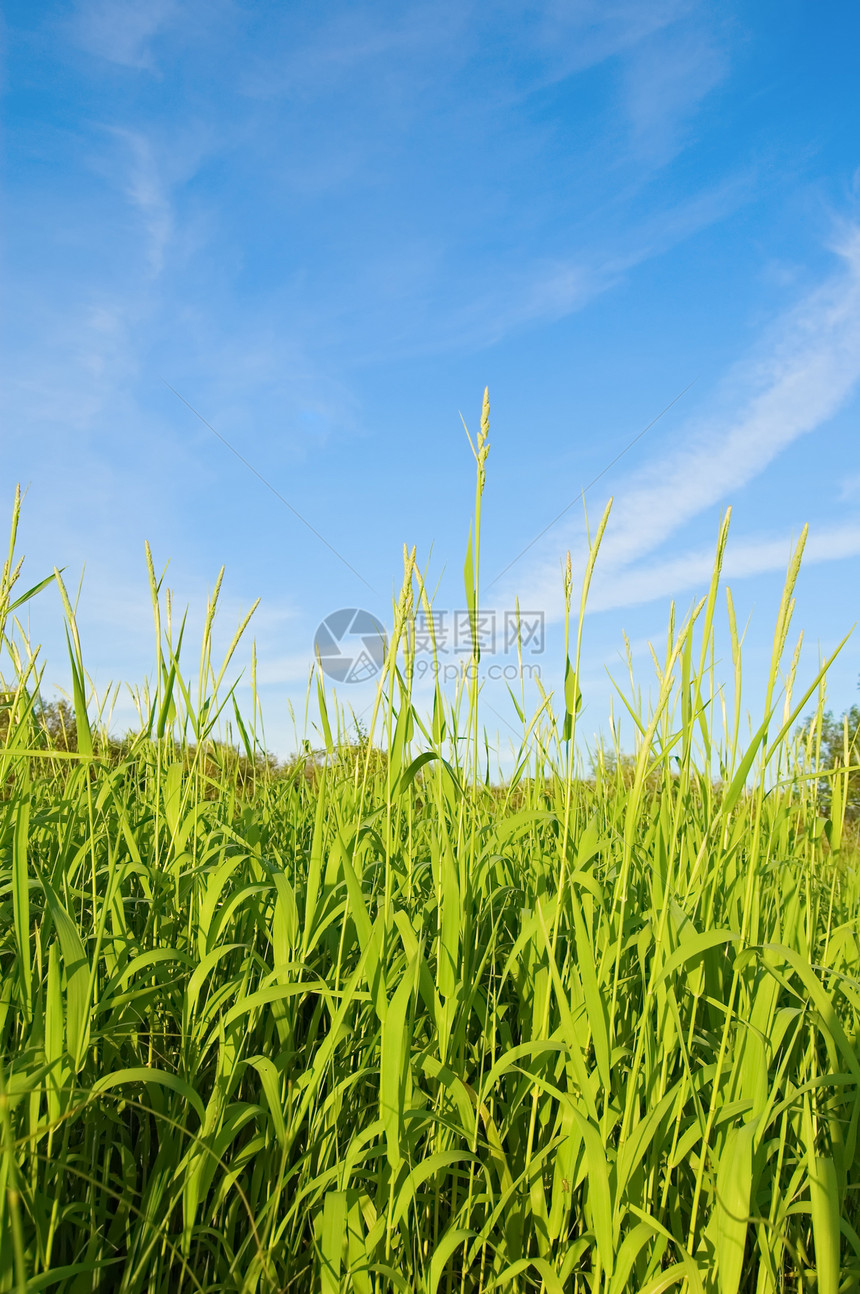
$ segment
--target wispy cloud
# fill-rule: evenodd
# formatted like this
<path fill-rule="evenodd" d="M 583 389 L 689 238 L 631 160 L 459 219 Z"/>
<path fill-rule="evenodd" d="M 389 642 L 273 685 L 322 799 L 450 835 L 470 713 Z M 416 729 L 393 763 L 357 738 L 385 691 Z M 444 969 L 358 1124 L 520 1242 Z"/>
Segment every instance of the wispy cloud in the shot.
<path fill-rule="evenodd" d="M 722 34 L 720 17 L 714 9 L 692 0 L 620 0 L 601 4 L 599 0 L 559 1 L 545 6 L 526 35 L 537 58 L 531 89 L 541 88 L 610 61 L 618 62 L 620 90 L 617 101 L 629 138 L 629 160 L 653 169 L 664 166 L 690 141 L 690 125 L 707 97 L 726 80 L 731 70 L 730 41 Z M 619 150 L 618 137 L 612 143 Z"/>
<path fill-rule="evenodd" d="M 560 79 L 595 66 L 617 56 L 627 54 L 649 38 L 697 12 L 699 7 L 694 0 L 573 0 L 550 0 L 535 17 L 530 33 L 532 46 L 542 57 L 545 67 L 554 79 Z M 515 0 L 489 7 L 489 16 L 495 19 L 514 8 L 520 14 L 522 9 Z"/>
<path fill-rule="evenodd" d="M 599 296 L 624 281 L 635 268 L 671 250 L 688 238 L 731 215 L 750 196 L 751 177 L 743 171 L 672 207 L 666 206 L 618 237 L 615 248 L 596 247 L 575 257 L 540 258 L 501 276 L 501 284 L 488 292 L 474 291 L 472 302 L 444 318 L 445 347 L 492 344 L 525 327 L 558 320 L 580 311 Z"/>
<path fill-rule="evenodd" d="M 258 685 L 263 686 L 271 686 L 306 685 L 310 671 L 314 664 L 314 658 L 312 641 L 309 641 L 307 650 L 279 656 L 267 655 L 258 668 Z"/>
<path fill-rule="evenodd" d="M 140 215 L 145 239 L 146 255 L 151 274 L 157 277 L 163 269 L 167 248 L 173 234 L 174 218 L 168 189 L 152 141 L 141 132 L 111 126 L 110 133 L 119 140 L 126 150 L 128 162 L 123 185 L 125 196 Z"/>
<path fill-rule="evenodd" d="M 658 598 L 670 597 L 706 586 L 713 569 L 714 549 L 710 547 L 656 564 L 623 571 L 608 578 L 597 578 L 589 605 L 591 610 L 603 610 L 646 603 Z M 797 535 L 779 537 L 755 538 L 729 543 L 722 568 L 722 578 L 729 581 L 772 572 L 785 571 Z M 841 525 L 811 531 L 804 552 L 804 566 L 860 556 L 860 522 L 849 522 Z"/>
<path fill-rule="evenodd" d="M 432 3 L 416 3 L 389 11 L 374 4 L 331 5 L 318 23 L 301 19 L 287 9 L 269 16 L 267 46 L 236 70 L 242 92 L 253 98 L 299 97 L 310 100 L 327 96 L 356 78 L 365 83 L 369 98 L 394 92 L 403 100 L 417 97 L 428 66 L 444 52 L 453 52 L 457 62 L 464 57 L 463 45 L 469 41 L 470 5 L 436 0 Z M 371 82 L 367 77 L 370 68 L 378 70 Z"/>
<path fill-rule="evenodd" d="M 4 405 L 10 420 L 42 436 L 61 429 L 65 435 L 90 430 L 118 389 L 132 380 L 136 366 L 129 340 L 129 310 L 106 294 L 96 292 L 88 302 L 69 302 L 62 318 L 37 301 L 27 303 L 24 318 L 27 329 L 40 335 L 41 349 L 38 355 L 26 354 L 9 347 L 0 374 Z"/>
<path fill-rule="evenodd" d="M 839 497 L 841 501 L 849 501 L 860 500 L 860 473 L 845 478 L 841 483 Z"/>
<path fill-rule="evenodd" d="M 832 417 L 853 393 L 860 378 L 860 230 L 855 230 L 837 249 L 842 262 L 841 271 L 812 294 L 783 321 L 768 356 L 738 369 L 726 383 L 729 390 L 748 392 L 747 398 L 724 418 L 689 428 L 678 438 L 688 446 L 650 468 L 619 494 L 618 520 L 607 539 L 604 561 L 618 567 L 655 549 L 688 521 L 746 484 L 764 470 L 782 450 Z"/>
<path fill-rule="evenodd" d="M 691 121 L 706 99 L 728 75 L 730 65 L 726 45 L 700 21 L 673 24 L 660 30 L 640 45 L 634 58 L 629 60 L 625 72 L 625 104 L 630 122 L 633 150 L 640 159 L 655 165 L 663 165 L 678 153 L 689 136 Z"/>
<path fill-rule="evenodd" d="M 631 228 L 570 254 L 499 260 L 491 275 L 464 269 L 453 302 L 439 300 L 437 288 L 445 269 L 443 252 L 429 241 L 408 248 L 409 255 L 386 250 L 363 266 L 362 290 L 357 292 L 368 337 L 359 336 L 358 354 L 362 360 L 454 352 L 491 346 L 524 330 L 558 321 L 581 311 L 626 280 L 639 267 L 730 216 L 750 198 L 754 186 L 751 174 L 743 170 L 673 206 L 664 205 Z M 331 336 L 340 323 L 322 312 L 314 326 Z M 391 285 L 385 293 L 380 285 Z"/>
<path fill-rule="evenodd" d="M 169 23 L 179 10 L 176 0 L 147 0 L 146 5 L 133 0 L 86 0 L 78 6 L 73 21 L 73 31 L 78 43 L 90 52 L 114 63 L 133 68 L 151 70 L 154 66 L 151 48 L 152 41 Z"/>
<path fill-rule="evenodd" d="M 851 398 L 860 381 L 860 228 L 844 232 L 836 250 L 841 262 L 839 271 L 805 299 L 772 330 L 769 347 L 761 357 L 738 367 L 725 384 L 722 396 L 724 414 L 683 428 L 677 439 L 680 445 L 622 484 L 616 492 L 614 516 L 601 551 L 599 585 L 592 606 L 617 606 L 644 601 L 694 582 L 710 567 L 701 554 L 689 554 L 645 569 L 640 562 L 708 508 L 731 501 L 731 496 L 760 474 L 787 446 L 824 425 Z M 532 600 L 549 608 L 559 606 L 558 559 L 515 575 L 512 584 L 529 586 Z M 748 550 L 733 548 L 736 574 L 774 568 L 785 561 L 785 540 L 773 544 L 754 541 Z M 852 554 L 857 530 L 850 526 L 823 535 L 809 550 L 821 559 Z"/>

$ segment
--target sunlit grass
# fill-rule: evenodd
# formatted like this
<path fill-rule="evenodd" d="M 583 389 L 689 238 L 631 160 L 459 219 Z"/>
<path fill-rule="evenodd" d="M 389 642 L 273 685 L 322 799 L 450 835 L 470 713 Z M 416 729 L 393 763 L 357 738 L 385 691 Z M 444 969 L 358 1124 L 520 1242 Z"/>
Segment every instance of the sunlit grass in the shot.
<path fill-rule="evenodd" d="M 628 694 L 637 752 L 601 751 L 586 778 L 576 746 L 582 614 L 569 621 L 564 696 L 519 712 L 523 739 L 508 783 L 487 782 L 476 675 L 424 717 L 413 705 L 409 683 L 415 611 L 427 597 L 411 552 L 368 738 L 357 746 L 319 687 L 325 754 L 305 775 L 276 776 L 257 755 L 256 710 L 243 721 L 212 652 L 213 597 L 193 687 L 151 562 L 157 653 L 153 686 L 140 692 L 140 735 L 111 748 L 86 708 L 88 677 L 65 593 L 75 709 L 74 741 L 47 740 L 35 709 L 40 671 L 14 618 L 12 548 L 0 590 L 4 667 L 0 883 L 0 1290 L 88 1291 L 520 1291 L 849 1291 L 860 1279 L 857 1140 L 860 1117 L 860 886 L 855 852 L 842 842 L 847 770 L 830 775 L 829 818 L 821 817 L 818 744 L 824 700 L 820 678 L 798 686 L 788 638 L 799 549 L 789 567 L 763 710 L 748 731 L 740 700 L 741 657 L 730 597 L 718 583 L 727 526 L 722 527 L 711 589 L 680 627 L 671 620 L 655 705 L 645 713 Z M 465 572 L 470 608 L 476 609 L 487 406 L 477 454 L 478 504 Z M 713 635 L 726 606 L 735 677 L 717 678 Z M 220 714 L 240 734 L 240 756 L 214 741 Z M 606 522 L 592 544 L 582 604 Z"/>

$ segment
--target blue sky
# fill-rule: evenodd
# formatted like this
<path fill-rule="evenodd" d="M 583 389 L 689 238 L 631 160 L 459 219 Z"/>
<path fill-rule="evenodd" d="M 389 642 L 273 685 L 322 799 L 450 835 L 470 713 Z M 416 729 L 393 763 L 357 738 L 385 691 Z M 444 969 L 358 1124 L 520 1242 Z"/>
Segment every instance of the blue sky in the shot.
<path fill-rule="evenodd" d="M 603 728 L 626 632 L 645 685 L 652 676 L 647 641 L 663 642 L 671 598 L 684 611 L 705 586 L 722 509 L 734 506 L 726 571 L 746 633 L 747 705 L 756 710 L 790 545 L 806 521 L 811 530 L 794 625 L 805 632 L 805 677 L 856 621 L 860 600 L 860 106 L 855 84 L 860 15 L 855 6 L 654 0 L 599 3 L 257 3 L 85 0 L 6 7 L 4 55 L 3 481 L 28 486 L 21 540 L 34 580 L 56 562 L 74 586 L 86 563 L 79 614 L 85 657 L 97 687 L 147 674 L 153 660 L 143 540 L 197 618 L 224 562 L 224 634 L 260 595 L 255 625 L 269 746 L 290 749 L 289 699 L 300 706 L 316 624 L 335 608 L 361 605 L 387 621 L 405 540 L 439 583 L 438 606 L 456 611 L 475 482 L 460 411 L 474 432 L 486 383 L 493 403 L 482 559 L 487 584 L 664 408 L 685 392 L 587 495 L 592 521 L 615 498 L 585 633 L 585 730 Z M 516 598 L 547 615 L 546 687 L 561 679 L 561 567 L 568 548 L 579 571 L 584 541 L 582 508 L 578 504 L 494 584 L 487 603 L 501 616 Z M 49 591 L 31 613 L 51 684 L 66 679 L 57 598 Z M 363 575 L 365 586 L 219 442 L 164 383 L 172 385 Z M 830 697 L 837 710 L 855 701 L 860 649 L 855 634 L 831 672 Z M 503 688 L 488 685 L 486 722 L 506 733 Z M 131 722 L 129 703 L 119 700 L 114 723 Z M 365 692 L 356 684 L 344 699 L 362 708 Z"/>

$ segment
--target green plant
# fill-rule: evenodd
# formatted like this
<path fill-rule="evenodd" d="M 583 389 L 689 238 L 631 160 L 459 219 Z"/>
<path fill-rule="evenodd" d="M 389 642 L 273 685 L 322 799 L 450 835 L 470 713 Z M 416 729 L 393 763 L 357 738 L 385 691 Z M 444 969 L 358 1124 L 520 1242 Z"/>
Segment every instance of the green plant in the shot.
<path fill-rule="evenodd" d="M 625 698 L 638 735 L 634 760 L 598 758 L 586 779 L 575 744 L 583 618 L 567 625 L 563 706 L 544 695 L 532 716 L 519 704 L 522 738 L 510 781 L 491 785 L 481 758 L 479 685 L 466 674 L 453 700 L 437 689 L 431 716 L 417 711 L 410 690 L 415 603 L 427 605 L 426 580 L 410 552 L 373 717 L 357 744 L 320 683 L 318 698 L 326 754 L 275 770 L 223 686 L 230 659 L 213 665 L 209 605 L 196 687 L 186 675 L 166 595 L 149 562 L 157 643 L 154 682 L 138 691 L 140 730 L 114 759 L 94 735 L 73 611 L 65 599 L 74 682 L 75 748 L 38 723 L 38 678 L 18 625 L 3 626 L 8 705 L 0 834 L 0 1290 L 213 1291 L 577 1291 L 847 1291 L 860 1277 L 857 1132 L 860 1121 L 860 889 L 856 856 L 842 839 L 844 797 L 822 831 L 819 778 L 806 774 L 823 734 L 823 701 L 802 734 L 795 723 L 820 682 L 796 690 L 796 653 L 778 693 L 802 542 L 787 573 L 762 718 L 743 743 L 739 640 L 726 590 L 735 672 L 734 695 L 716 676 L 714 641 L 726 520 L 708 593 L 678 628 L 672 612 L 657 701 L 649 712 Z M 477 510 L 465 580 L 477 614 L 480 519 Z M 246 762 L 217 738 L 216 717 L 233 714 Z M 476 455 L 480 506 L 488 405 Z M 606 518 L 591 545 L 582 609 Z"/>

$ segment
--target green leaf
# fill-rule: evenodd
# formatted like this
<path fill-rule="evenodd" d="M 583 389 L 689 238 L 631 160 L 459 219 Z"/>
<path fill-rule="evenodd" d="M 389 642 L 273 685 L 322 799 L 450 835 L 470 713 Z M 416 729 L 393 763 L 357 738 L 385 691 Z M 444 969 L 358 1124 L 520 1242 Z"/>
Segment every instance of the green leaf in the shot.
<path fill-rule="evenodd" d="M 91 1090 L 92 1095 L 99 1095 L 117 1087 L 138 1083 L 163 1087 L 180 1095 L 195 1110 L 202 1125 L 205 1117 L 205 1110 L 199 1095 L 190 1084 L 176 1074 L 153 1067 L 140 1066 L 125 1068 L 103 1076 L 95 1082 Z"/>
<path fill-rule="evenodd" d="M 433 1252 L 430 1263 L 429 1277 L 427 1285 L 428 1294 L 437 1294 L 440 1282 L 447 1264 L 454 1252 L 474 1235 L 474 1231 L 454 1226 L 445 1233 Z"/>
<path fill-rule="evenodd" d="M 453 1149 L 437 1152 L 424 1159 L 411 1170 L 400 1188 L 391 1221 L 392 1228 L 396 1228 L 404 1218 L 411 1203 L 421 1186 L 444 1169 L 456 1163 L 467 1162 L 479 1162 L 477 1156 L 465 1150 Z"/>
<path fill-rule="evenodd" d="M 570 659 L 568 657 L 566 661 L 564 684 L 565 704 L 567 713 L 574 717 L 579 714 L 582 704 L 582 696 L 577 674 L 573 669 Z"/>
<path fill-rule="evenodd" d="M 397 787 L 396 794 L 401 796 L 411 786 L 420 770 L 429 762 L 435 759 L 439 761 L 451 779 L 458 792 L 463 793 L 463 789 L 451 764 L 437 752 L 432 750 L 423 752 L 419 755 L 404 769 Z"/>
<path fill-rule="evenodd" d="M 840 1221 L 841 1215 L 836 1167 L 832 1157 L 812 1153 L 809 1158 L 810 1195 L 818 1294 L 838 1294 L 841 1277 L 840 1250 Z"/>
<path fill-rule="evenodd" d="M 575 1108 L 573 1114 L 584 1140 L 588 1174 L 588 1202 L 599 1255 L 608 1277 L 612 1277 L 615 1255 L 612 1219 L 613 1198 L 610 1186 L 608 1165 L 604 1145 L 598 1128 Z"/>
<path fill-rule="evenodd" d="M 662 984 L 675 972 L 700 957 L 713 948 L 739 941 L 740 935 L 736 932 L 722 929 L 700 931 L 688 938 L 668 957 L 654 983 L 655 989 Z"/>
<path fill-rule="evenodd" d="M 30 885 L 28 859 L 30 809 L 29 777 L 24 764 L 22 796 L 15 810 L 14 821 L 13 866 L 13 917 L 16 939 L 18 972 L 22 1006 L 25 1018 L 29 1020 L 32 1014 L 32 956 L 30 934 Z"/>
<path fill-rule="evenodd" d="M 93 745 L 87 710 L 83 666 L 73 647 L 71 638 L 67 627 L 66 636 L 72 679 L 78 753 L 89 758 L 93 753 Z"/>
<path fill-rule="evenodd" d="M 404 1099 L 410 1062 L 408 1051 L 409 1039 L 407 1027 L 407 1013 L 413 993 L 416 966 L 413 960 L 408 964 L 401 980 L 390 1001 L 382 1026 L 380 1084 L 380 1122 L 385 1132 L 387 1158 L 392 1169 L 396 1171 L 402 1162 L 401 1144 L 403 1123 Z"/>
<path fill-rule="evenodd" d="M 49 911 L 57 931 L 66 975 L 66 1037 L 68 1047 L 76 1072 L 80 1067 L 89 1036 L 89 993 L 90 967 L 86 952 L 77 927 L 48 882 L 42 881 Z"/>
<path fill-rule="evenodd" d="M 737 1294 L 744 1268 L 744 1257 L 750 1210 L 753 1146 L 758 1120 L 754 1120 L 729 1131 L 719 1161 L 716 1180 L 716 1230 L 717 1270 L 719 1294 Z"/>
<path fill-rule="evenodd" d="M 54 581 L 56 577 L 55 573 L 52 573 L 17 598 L 7 609 L 7 614 L 10 614 L 36 596 L 50 584 Z M 60 568 L 60 573 L 66 568 Z"/>

